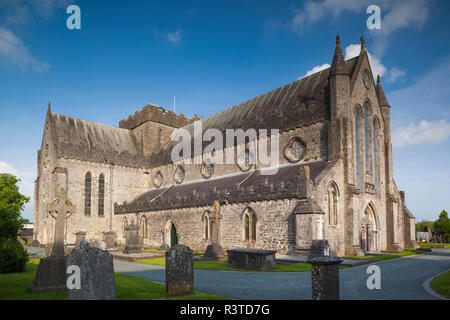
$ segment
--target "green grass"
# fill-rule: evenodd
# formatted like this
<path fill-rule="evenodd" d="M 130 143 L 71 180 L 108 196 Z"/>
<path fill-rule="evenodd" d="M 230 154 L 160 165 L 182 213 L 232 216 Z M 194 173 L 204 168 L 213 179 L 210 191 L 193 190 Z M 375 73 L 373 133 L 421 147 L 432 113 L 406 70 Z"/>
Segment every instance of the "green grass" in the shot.
<path fill-rule="evenodd" d="M 226 300 L 229 298 L 204 293 L 196 291 L 190 295 L 167 297 L 165 293 L 165 285 L 154 283 L 137 277 L 115 273 L 117 299 L 122 300 L 151 300 L 156 299 L 179 300 Z M 67 300 L 67 292 L 65 291 L 33 295 L 27 292 L 28 287 L 33 283 L 39 260 L 35 259 L 28 261 L 25 272 L 21 273 L 0 274 L 0 300 Z"/>
<path fill-rule="evenodd" d="M 450 271 L 448 271 L 444 273 L 435 278 L 431 281 L 430 286 L 432 290 L 447 298 L 450 298 Z"/>
<path fill-rule="evenodd" d="M 276 269 L 263 271 L 259 270 L 252 270 L 240 268 L 233 268 L 228 266 L 227 262 L 217 261 L 194 261 L 194 268 L 204 270 L 230 271 L 253 272 L 300 272 L 311 271 L 311 265 L 307 263 L 280 264 L 276 264 Z M 160 257 L 158 258 L 153 258 L 144 260 L 136 261 L 139 263 L 153 265 L 161 266 L 165 266 L 165 257 Z M 343 266 L 339 269 L 344 269 L 348 267 Z"/>
<path fill-rule="evenodd" d="M 425 250 L 423 251 L 419 250 L 415 252 L 415 249 L 407 249 L 403 252 L 396 253 L 390 254 L 371 255 L 363 256 L 347 256 L 343 258 L 356 259 L 374 259 L 380 261 L 389 260 L 412 255 L 426 252 Z"/>
<path fill-rule="evenodd" d="M 423 248 L 431 248 L 433 246 L 443 246 L 448 249 L 450 249 L 450 243 L 423 243 L 419 242 L 420 247 Z"/>

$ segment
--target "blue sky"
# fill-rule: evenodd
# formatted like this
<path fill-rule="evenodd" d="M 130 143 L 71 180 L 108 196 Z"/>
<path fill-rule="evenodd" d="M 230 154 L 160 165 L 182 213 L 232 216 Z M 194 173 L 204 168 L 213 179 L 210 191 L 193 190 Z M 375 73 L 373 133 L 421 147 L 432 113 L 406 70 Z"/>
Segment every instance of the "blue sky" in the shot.
<path fill-rule="evenodd" d="M 392 108 L 392 133 L 394 144 L 394 175 L 399 189 L 406 190 L 407 205 L 420 221 L 425 218 L 435 220 L 442 209 L 450 210 L 450 89 L 450 22 L 448 18 L 450 5 L 449 1 L 391 0 L 239 1 L 174 1 L 0 0 L 0 125 L 2 137 L 0 141 L 0 171 L 14 173 L 22 179 L 21 191 L 32 197 L 36 170 L 36 153 L 40 146 L 48 100 L 54 112 L 117 126 L 119 121 L 150 102 L 171 109 L 176 95 L 176 111 L 189 117 L 195 114 L 206 116 L 290 82 L 332 63 L 336 33 L 341 34 L 341 43 L 347 58 L 358 53 L 360 36 L 364 35 L 374 71 L 382 76 L 382 83 Z M 368 30 L 366 7 L 375 3 L 381 7 L 381 30 Z M 66 26 L 67 6 L 77 4 L 81 10 L 81 30 L 69 30 Z M 33 219 L 32 200 L 24 212 L 25 217 Z"/>

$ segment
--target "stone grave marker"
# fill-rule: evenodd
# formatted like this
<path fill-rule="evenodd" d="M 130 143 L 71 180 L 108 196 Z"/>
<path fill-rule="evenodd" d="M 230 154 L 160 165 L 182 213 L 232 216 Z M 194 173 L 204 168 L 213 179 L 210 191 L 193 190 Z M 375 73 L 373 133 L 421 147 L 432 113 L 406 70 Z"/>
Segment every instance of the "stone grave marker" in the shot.
<path fill-rule="evenodd" d="M 210 215 L 209 219 L 211 223 L 211 244 L 207 246 L 204 256 L 207 257 L 214 258 L 223 257 L 224 255 L 222 246 L 220 244 L 219 240 L 220 220 L 221 218 L 219 201 L 215 200 L 214 203 L 214 214 Z"/>
<path fill-rule="evenodd" d="M 56 220 L 55 225 L 54 243 L 53 244 L 51 255 L 40 260 L 33 285 L 29 287 L 29 292 L 36 294 L 54 291 L 64 290 L 66 287 L 66 271 L 65 267 L 66 261 L 66 257 L 64 253 L 64 228 L 65 222 L 72 214 L 76 212 L 76 207 L 67 198 L 67 192 L 62 188 L 58 193 L 57 198 L 52 202 L 46 205 L 46 209 L 52 217 Z"/>
<path fill-rule="evenodd" d="M 131 224 L 130 224 L 125 227 L 126 235 L 126 245 L 123 251 L 123 253 L 137 253 L 142 252 L 140 243 L 139 238 L 139 227 L 135 224 L 134 223 L 134 219 L 131 219 Z"/>
<path fill-rule="evenodd" d="M 190 294 L 194 292 L 194 279 L 193 256 L 193 251 L 189 247 L 182 245 L 178 245 L 173 247 L 165 253 L 166 267 L 166 294 L 169 296 Z"/>
<path fill-rule="evenodd" d="M 107 251 L 91 247 L 88 241 L 82 241 L 80 249 L 73 250 L 67 257 L 66 268 L 73 266 L 79 266 L 80 275 L 80 288 L 68 288 L 68 300 L 117 300 L 114 271 L 113 258 L 111 254 Z M 66 275 L 69 283 L 70 274 Z"/>

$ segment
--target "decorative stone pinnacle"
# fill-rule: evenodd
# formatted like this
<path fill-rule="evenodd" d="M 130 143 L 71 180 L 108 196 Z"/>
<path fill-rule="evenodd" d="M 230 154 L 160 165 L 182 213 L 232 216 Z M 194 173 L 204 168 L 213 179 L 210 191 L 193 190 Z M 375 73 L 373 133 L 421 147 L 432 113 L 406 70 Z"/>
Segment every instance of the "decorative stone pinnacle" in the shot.
<path fill-rule="evenodd" d="M 381 84 L 380 83 L 380 75 L 377 75 L 377 85 Z"/>
<path fill-rule="evenodd" d="M 336 39 L 336 45 L 340 45 L 340 38 L 339 34 L 337 34 Z"/>
<path fill-rule="evenodd" d="M 363 36 L 362 35 L 360 39 L 361 41 L 361 51 L 365 50 L 365 41 Z"/>

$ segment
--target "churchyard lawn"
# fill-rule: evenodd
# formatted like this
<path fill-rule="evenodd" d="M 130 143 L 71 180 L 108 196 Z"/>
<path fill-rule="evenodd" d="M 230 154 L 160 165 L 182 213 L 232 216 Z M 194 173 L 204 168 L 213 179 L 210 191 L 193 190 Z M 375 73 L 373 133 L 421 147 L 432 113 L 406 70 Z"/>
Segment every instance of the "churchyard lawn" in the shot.
<path fill-rule="evenodd" d="M 419 242 L 420 247 L 423 248 L 430 248 L 434 246 L 442 247 L 448 249 L 450 249 L 450 243 L 423 243 Z"/>
<path fill-rule="evenodd" d="M 227 262 L 217 261 L 194 261 L 194 269 L 209 270 L 233 271 L 250 272 L 304 272 L 311 271 L 311 265 L 307 263 L 280 264 L 276 264 L 277 269 L 269 270 L 252 270 L 240 268 L 232 268 L 227 265 Z M 139 263 L 152 265 L 165 266 L 165 257 L 158 257 L 144 260 L 136 261 Z M 341 266 L 340 269 L 344 269 L 349 267 Z"/>
<path fill-rule="evenodd" d="M 448 271 L 436 277 L 430 282 L 430 286 L 432 290 L 447 298 L 450 298 L 450 271 Z"/>
<path fill-rule="evenodd" d="M 117 300 L 152 300 L 157 299 L 180 300 L 228 300 L 228 298 L 195 291 L 194 294 L 181 296 L 167 297 L 165 293 L 165 285 L 155 283 L 136 277 L 115 273 Z M 25 272 L 21 273 L 0 274 L 0 286 L 3 290 L 0 290 L 0 300 L 67 300 L 67 292 L 63 291 L 36 295 L 33 295 L 27 292 L 27 288 L 33 283 L 36 271 L 39 263 L 39 259 L 32 259 L 27 263 Z"/>
<path fill-rule="evenodd" d="M 397 253 L 385 254 L 370 255 L 364 256 L 347 256 L 343 258 L 354 259 L 374 259 L 380 261 L 394 259 L 408 256 L 422 253 L 427 252 L 426 250 L 414 249 L 406 249 L 405 251 Z"/>

